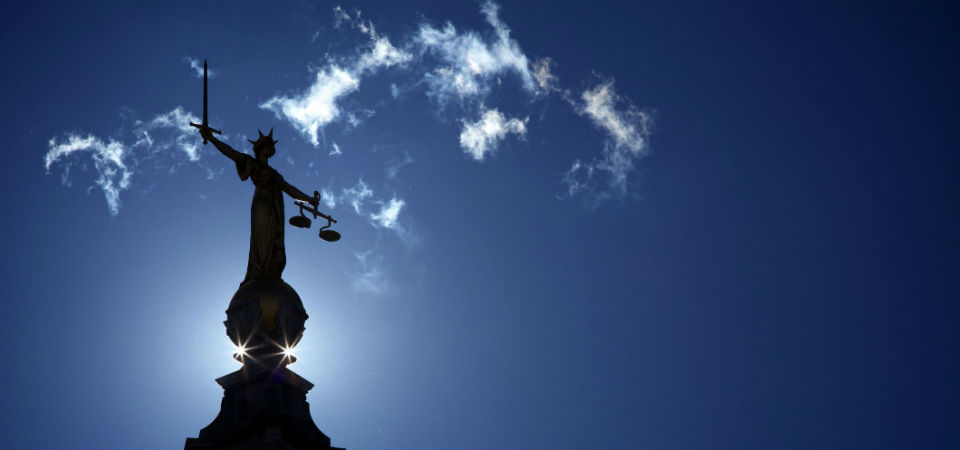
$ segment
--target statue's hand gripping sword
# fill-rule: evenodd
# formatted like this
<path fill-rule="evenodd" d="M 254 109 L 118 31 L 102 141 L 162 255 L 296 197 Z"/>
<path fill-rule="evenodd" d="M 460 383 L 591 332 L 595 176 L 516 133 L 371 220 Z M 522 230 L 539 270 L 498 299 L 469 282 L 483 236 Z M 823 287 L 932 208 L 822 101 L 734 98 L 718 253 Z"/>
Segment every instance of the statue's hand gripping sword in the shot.
<path fill-rule="evenodd" d="M 208 130 L 212 133 L 217 134 L 221 134 L 221 131 L 212 128 L 208 126 L 207 99 L 207 62 L 205 59 L 204 63 L 203 84 L 203 101 L 202 120 L 202 124 L 198 124 L 191 122 L 188 124 L 201 130 Z M 208 140 L 204 139 L 202 143 L 206 144 Z"/>

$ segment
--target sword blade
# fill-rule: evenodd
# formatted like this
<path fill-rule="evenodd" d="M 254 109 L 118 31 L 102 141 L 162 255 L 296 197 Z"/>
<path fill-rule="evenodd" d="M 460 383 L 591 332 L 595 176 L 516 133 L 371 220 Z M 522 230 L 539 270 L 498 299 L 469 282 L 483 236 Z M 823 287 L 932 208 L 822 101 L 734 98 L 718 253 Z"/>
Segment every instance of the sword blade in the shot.
<path fill-rule="evenodd" d="M 207 62 L 205 59 L 204 63 L 203 86 L 203 101 L 202 120 L 202 124 L 204 127 L 208 126 L 207 99 L 208 97 L 207 92 Z"/>
<path fill-rule="evenodd" d="M 220 131 L 209 127 L 207 107 L 207 62 L 205 59 L 204 64 L 203 87 L 203 98 L 202 121 L 201 125 L 190 122 L 189 125 L 197 128 L 201 130 L 207 130 L 214 134 L 221 134 Z M 207 138 L 202 141 L 205 145 L 207 142 Z"/>

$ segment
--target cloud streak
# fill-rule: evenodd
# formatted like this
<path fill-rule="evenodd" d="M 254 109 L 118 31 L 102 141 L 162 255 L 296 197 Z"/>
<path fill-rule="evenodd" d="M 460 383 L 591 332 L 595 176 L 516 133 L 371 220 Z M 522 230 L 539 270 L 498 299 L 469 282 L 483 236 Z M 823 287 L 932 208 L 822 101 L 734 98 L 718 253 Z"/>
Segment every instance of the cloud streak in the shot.
<path fill-rule="evenodd" d="M 511 30 L 501 18 L 499 5 L 488 0 L 482 3 L 480 10 L 491 30 L 487 33 L 458 29 L 451 21 L 439 26 L 423 21 L 399 48 L 376 32 L 372 22 L 362 20 L 360 10 L 349 13 L 339 6 L 333 9 L 334 26 L 338 28 L 346 24 L 370 38 L 360 55 L 346 65 L 329 64 L 318 72 L 316 81 L 303 95 L 292 97 L 276 97 L 261 105 L 290 121 L 316 145 L 322 128 L 344 115 L 340 109 L 340 99 L 359 89 L 360 79 L 378 68 L 401 64 L 410 66 L 429 97 L 436 101 L 442 113 L 450 103 L 458 107 L 460 118 L 459 147 L 475 161 L 484 161 L 494 154 L 509 134 L 525 139 L 529 118 L 510 117 L 499 109 L 483 106 L 508 75 L 517 79 L 521 88 L 535 100 L 556 93 L 605 135 L 598 156 L 573 162 L 562 178 L 570 197 L 585 195 L 595 201 L 625 194 L 636 165 L 648 152 L 647 140 L 651 132 L 653 122 L 650 114 L 635 107 L 630 100 L 617 94 L 612 80 L 600 82 L 583 90 L 577 95 L 561 87 L 551 57 L 530 59 L 511 35 Z M 410 89 L 390 83 L 391 96 L 395 99 Z M 348 124 L 356 126 L 359 122 L 353 113 L 345 114 Z M 335 146 L 330 156 L 340 156 L 339 147 Z"/>
<path fill-rule="evenodd" d="M 481 6 L 481 11 L 494 31 L 495 39 L 486 40 L 478 33 L 471 31 L 460 32 L 449 22 L 441 29 L 428 24 L 421 24 L 413 42 L 422 54 L 434 56 L 439 64 L 435 69 L 426 73 L 424 79 L 429 87 L 429 94 L 442 104 L 454 99 L 461 100 L 482 97 L 489 93 L 492 83 L 501 76 L 510 73 L 519 77 L 522 87 L 533 94 L 538 86 L 527 57 L 516 41 L 510 37 L 510 29 L 499 19 L 499 7 L 494 3 L 487 1 Z"/>
<path fill-rule="evenodd" d="M 553 60 L 548 57 L 530 58 L 512 35 L 510 27 L 500 18 L 500 6 L 487 0 L 479 8 L 486 24 L 481 31 L 459 28 L 450 22 L 438 24 L 422 21 L 396 45 L 357 10 L 349 12 L 338 6 L 332 9 L 335 28 L 359 31 L 364 37 L 354 53 L 346 57 L 330 57 L 312 73 L 312 82 L 301 89 L 275 95 L 258 105 L 291 125 L 315 147 L 320 147 L 325 127 L 339 122 L 347 129 L 356 127 L 374 114 L 373 107 L 348 106 L 346 99 L 359 91 L 367 78 L 387 68 L 405 68 L 390 74 L 406 76 L 406 80 L 390 80 L 390 97 L 396 99 L 414 90 L 421 90 L 439 106 L 438 114 L 448 113 L 459 126 L 458 145 L 473 161 L 482 162 L 495 155 L 511 135 L 525 141 L 528 132 L 529 115 L 511 111 L 494 97 L 504 83 L 513 80 L 532 103 L 556 93 L 604 136 L 596 154 L 574 161 L 561 179 L 569 197 L 584 196 L 601 199 L 625 194 L 639 160 L 649 153 L 648 140 L 653 124 L 650 114 L 635 107 L 628 99 L 617 94 L 612 80 L 599 82 L 575 93 L 561 87 Z M 121 191 L 129 188 L 131 178 L 139 168 L 138 162 L 159 158 L 161 154 L 177 154 L 168 170 L 173 170 L 182 162 L 200 162 L 200 146 L 187 122 L 200 120 L 179 107 L 133 125 L 134 139 L 106 138 L 76 132 L 50 141 L 45 166 L 48 172 L 55 166 L 62 166 L 64 183 L 69 184 L 72 161 L 88 157 L 97 171 L 95 183 L 103 189 L 112 215 L 119 212 Z M 376 198 L 361 178 L 356 185 L 325 195 L 329 207 L 344 203 L 382 229 L 398 229 L 403 198 Z M 361 152 L 344 152 L 340 145 L 331 141 L 327 156 L 348 158 Z M 185 57 L 193 75 L 202 76 L 201 60 Z M 387 179 L 394 179 L 402 163 L 387 168 Z M 369 204 L 378 205 L 382 209 L 370 211 Z"/>
<path fill-rule="evenodd" d="M 384 269 L 383 255 L 375 253 L 372 248 L 371 250 L 360 252 L 355 252 L 354 256 L 359 264 L 360 268 L 356 271 L 347 273 L 351 279 L 352 288 L 357 292 L 381 295 L 389 291 L 390 284 Z"/>
<path fill-rule="evenodd" d="M 547 93 L 553 91 L 559 91 L 558 82 L 558 78 L 552 73 L 552 59 L 548 57 L 544 57 L 531 63 L 532 74 L 537 83 L 540 93 Z"/>
<path fill-rule="evenodd" d="M 578 113 L 587 117 L 593 125 L 606 134 L 602 155 L 592 161 L 586 162 L 576 160 L 564 176 L 563 181 L 567 186 L 568 195 L 575 196 L 583 194 L 591 197 L 595 203 L 615 195 L 621 196 L 626 193 L 629 179 L 637 161 L 648 154 L 647 138 L 652 131 L 653 119 L 649 113 L 638 109 L 627 99 L 617 95 L 614 86 L 614 82 L 609 80 L 582 91 L 579 102 L 575 103 Z M 606 178 L 605 182 L 598 179 L 602 176 Z"/>
<path fill-rule="evenodd" d="M 419 241 L 418 237 L 405 226 L 401 213 L 405 211 L 406 201 L 394 194 L 388 199 L 377 195 L 363 179 L 358 179 L 355 184 L 339 190 L 339 194 L 335 189 L 326 188 L 321 191 L 321 200 L 327 208 L 333 209 L 338 205 L 346 205 L 357 215 L 367 220 L 370 225 L 379 230 L 388 230 L 394 232 L 404 243 L 411 245 Z"/>
<path fill-rule="evenodd" d="M 493 32 L 486 35 L 470 30 L 460 31 L 450 22 L 441 27 L 422 22 L 415 33 L 399 47 L 377 32 L 372 22 L 361 19 L 360 11 L 349 12 L 338 6 L 333 9 L 334 28 L 340 28 L 347 25 L 370 38 L 356 57 L 338 62 L 329 62 L 317 71 L 313 84 L 299 94 L 274 96 L 259 106 L 275 113 L 278 118 L 285 119 L 315 146 L 319 146 L 324 127 L 340 120 L 351 126 L 358 125 L 357 112 L 343 111 L 343 99 L 359 90 L 362 78 L 383 68 L 411 64 L 427 89 L 427 94 L 442 106 L 452 100 L 465 107 L 467 114 L 480 116 L 478 121 L 459 120 L 463 124 L 460 140 L 461 147 L 476 160 L 480 161 L 493 152 L 507 134 L 525 135 L 527 120 L 507 119 L 498 109 L 484 109 L 482 101 L 506 75 L 516 76 L 524 90 L 534 95 L 554 88 L 557 79 L 550 71 L 549 57 L 532 63 L 511 35 L 510 28 L 499 18 L 499 6 L 487 0 L 480 9 Z M 397 99 L 402 90 L 394 82 L 391 86 L 391 95 Z M 374 112 L 367 110 L 358 112 L 369 117 Z M 340 156 L 337 146 L 329 156 Z"/>
<path fill-rule="evenodd" d="M 379 212 L 374 214 L 370 214 L 370 218 L 374 224 L 380 227 L 388 229 L 396 229 L 399 227 L 398 218 L 401 210 L 406 202 L 395 197 L 382 205 Z"/>
<path fill-rule="evenodd" d="M 158 115 L 146 123 L 138 123 L 138 132 L 148 140 L 149 146 L 154 147 L 154 150 L 166 150 L 172 148 L 178 149 L 183 152 L 189 161 L 194 162 L 199 161 L 199 148 L 196 129 L 190 126 L 189 123 L 199 123 L 200 119 L 179 106 L 168 112 Z M 168 138 L 154 142 L 149 132 L 169 133 Z"/>
<path fill-rule="evenodd" d="M 203 62 L 198 59 L 189 57 L 184 57 L 184 62 L 186 62 L 194 72 L 194 73 L 198 78 L 202 78 L 204 69 L 203 66 Z M 208 69 L 208 77 L 212 78 L 216 76 L 216 72 Z"/>
<path fill-rule="evenodd" d="M 617 96 L 613 81 L 608 81 L 586 90 L 581 94 L 582 104 L 580 112 L 590 118 L 595 125 L 607 132 L 609 136 L 613 141 L 615 148 L 628 150 L 632 153 L 639 156 L 646 153 L 646 138 L 649 134 L 650 117 L 646 113 L 639 111 L 628 101 Z M 626 107 L 622 109 L 617 108 L 617 103 L 626 103 Z"/>
<path fill-rule="evenodd" d="M 355 186 L 348 187 L 343 189 L 339 198 L 341 202 L 348 204 L 352 207 L 355 213 L 362 214 L 364 203 L 373 196 L 373 192 L 363 180 L 364 179 L 359 179 Z M 331 192 L 331 202 L 335 202 L 333 195 Z"/>
<path fill-rule="evenodd" d="M 44 158 L 46 171 L 49 173 L 52 165 L 60 160 L 68 158 L 74 154 L 89 154 L 93 161 L 98 175 L 95 182 L 103 191 L 111 215 L 116 216 L 121 206 L 120 192 L 128 188 L 133 174 L 126 161 L 129 157 L 129 148 L 114 140 L 105 141 L 92 135 L 86 135 L 68 134 L 65 142 L 59 142 L 54 138 L 48 142 L 48 151 Z"/>
<path fill-rule="evenodd" d="M 338 26 L 345 21 L 350 23 L 367 35 L 370 39 L 360 55 L 344 63 L 331 62 L 317 71 L 313 84 L 302 92 L 288 96 L 275 96 L 262 103 L 259 107 L 273 112 L 277 118 L 282 118 L 288 121 L 316 147 L 320 145 L 320 135 L 324 127 L 338 120 L 344 115 L 341 103 L 344 97 L 359 90 L 361 79 L 382 69 L 404 64 L 412 58 L 411 54 L 394 46 L 387 37 L 378 35 L 372 24 L 366 24 L 359 20 L 359 12 L 355 19 L 337 6 L 334 10 Z M 356 114 L 345 114 L 348 124 L 355 126 L 360 122 Z"/>
<path fill-rule="evenodd" d="M 66 185 L 71 185 L 71 168 L 79 163 L 81 168 L 85 166 L 85 158 L 89 158 L 97 175 L 93 183 L 103 191 L 110 214 L 116 216 L 122 207 L 121 192 L 129 188 L 134 174 L 141 168 L 151 168 L 147 161 L 156 161 L 170 149 L 176 150 L 172 157 L 174 164 L 163 165 L 167 171 L 174 170 L 181 155 L 191 162 L 199 161 L 197 138 L 188 122 L 200 122 L 197 117 L 178 106 L 169 112 L 157 115 L 148 121 L 135 121 L 132 128 L 132 138 L 127 143 L 118 138 L 102 138 L 86 133 L 69 133 L 61 139 L 50 138 L 44 160 L 44 167 L 48 174 L 57 166 L 63 170 L 62 182 Z"/>
<path fill-rule="evenodd" d="M 496 109 L 483 110 L 480 119 L 475 122 L 464 122 L 459 137 L 460 144 L 464 151 L 476 161 L 481 161 L 488 155 L 493 153 L 497 148 L 499 143 L 509 134 L 515 134 L 523 138 L 526 133 L 526 123 L 528 119 L 521 120 L 514 118 L 508 119 Z"/>
<path fill-rule="evenodd" d="M 359 89 L 359 78 L 349 71 L 336 65 L 331 65 L 317 72 L 313 85 L 303 93 L 289 97 L 282 96 L 274 97 L 261 104 L 261 108 L 273 111 L 277 117 L 286 119 L 315 146 L 319 146 L 319 135 L 322 127 L 332 122 L 341 116 L 341 111 L 339 103 L 340 98 Z"/>

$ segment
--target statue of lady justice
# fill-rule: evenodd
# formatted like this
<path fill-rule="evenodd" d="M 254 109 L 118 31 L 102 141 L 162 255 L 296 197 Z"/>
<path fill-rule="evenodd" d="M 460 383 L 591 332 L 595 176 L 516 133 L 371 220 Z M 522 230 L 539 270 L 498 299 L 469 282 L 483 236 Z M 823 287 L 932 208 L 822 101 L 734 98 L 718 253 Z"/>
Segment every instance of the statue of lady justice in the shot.
<path fill-rule="evenodd" d="M 268 159 L 276 153 L 273 129 L 265 136 L 260 130 L 257 141 L 249 141 L 253 146 L 254 156 L 239 152 L 213 136 L 221 131 L 209 127 L 207 109 L 207 69 L 205 60 L 203 82 L 203 119 L 201 124 L 189 123 L 197 128 L 205 145 L 209 140 L 224 155 L 232 160 L 242 181 L 250 178 L 255 186 L 251 209 L 250 245 L 246 274 L 228 307 L 226 325 L 228 335 L 239 350 L 234 357 L 246 365 L 266 363 L 284 365 L 296 360 L 290 353 L 302 335 L 304 323 L 308 317 L 297 292 L 281 278 L 286 262 L 284 239 L 284 219 L 283 192 L 297 200 L 301 215 L 292 219 L 290 224 L 304 228 L 310 226 L 310 220 L 303 216 L 303 210 L 328 220 L 328 225 L 321 228 L 319 238 L 328 241 L 336 241 L 341 237 L 337 232 L 327 229 L 336 220 L 316 210 L 321 196 L 315 190 L 313 198 L 285 181 L 281 175 L 268 164 Z"/>
<path fill-rule="evenodd" d="M 278 141 L 273 140 L 272 129 L 266 136 L 258 129 L 259 138 L 255 141 L 248 140 L 253 146 L 254 157 L 236 150 L 214 137 L 210 127 L 200 127 L 200 133 L 204 140 L 210 141 L 224 155 L 234 161 L 239 177 L 244 181 L 250 178 L 255 186 L 251 209 L 251 225 L 250 246 L 246 276 L 241 285 L 254 279 L 273 280 L 280 279 L 286 263 L 284 241 L 284 219 L 283 192 L 296 199 L 308 203 L 316 208 L 319 202 L 319 193 L 315 191 L 313 197 L 309 196 L 285 181 L 281 175 L 268 164 L 268 159 L 276 153 L 275 145 Z"/>
<path fill-rule="evenodd" d="M 297 293 L 281 277 L 286 264 L 284 237 L 284 218 L 283 193 L 287 194 L 297 200 L 300 208 L 333 221 L 333 219 L 316 211 L 320 198 L 318 191 L 311 197 L 287 182 L 267 161 L 276 153 L 273 129 L 265 136 L 259 129 L 257 141 L 249 140 L 255 156 L 240 152 L 213 136 L 215 130 L 207 126 L 198 126 L 202 138 L 213 143 L 218 150 L 234 162 L 241 181 L 250 179 L 255 187 L 251 208 L 250 246 L 246 274 L 226 311 L 228 319 L 225 323 L 228 335 L 239 348 L 237 359 L 245 363 L 271 361 L 282 364 L 293 362 L 293 356 L 288 354 L 278 361 L 276 357 L 290 351 L 302 335 L 303 325 L 308 316 Z M 309 219 L 299 217 L 308 223 L 297 226 L 309 226 Z M 328 229 L 338 238 L 339 234 Z"/>
<path fill-rule="evenodd" d="M 258 130 L 259 138 L 252 142 L 254 157 L 236 150 L 213 136 L 213 130 L 208 127 L 198 127 L 202 138 L 213 143 L 218 150 L 234 162 L 240 179 L 244 181 L 249 178 L 255 186 L 251 208 L 250 246 L 246 274 L 226 311 L 228 319 L 225 323 L 228 335 L 239 348 L 236 358 L 245 364 L 269 361 L 282 364 L 294 361 L 291 354 L 278 361 L 276 357 L 289 350 L 299 341 L 307 315 L 298 294 L 281 277 L 286 264 L 284 240 L 284 216 L 283 193 L 316 208 L 320 198 L 317 192 L 311 197 L 285 181 L 281 175 L 267 163 L 276 151 L 271 129 L 266 136 Z"/>
<path fill-rule="evenodd" d="M 271 129 L 267 136 L 260 132 L 257 141 L 252 141 L 254 157 L 236 150 L 212 135 L 221 133 L 210 127 L 207 118 L 207 77 L 205 60 L 204 72 L 203 121 L 194 125 L 205 142 L 210 141 L 224 155 L 232 160 L 242 181 L 251 179 L 255 187 L 251 209 L 250 245 L 246 275 L 230 302 L 225 323 L 227 334 L 237 348 L 234 358 L 244 366 L 239 370 L 216 380 L 225 389 L 220 412 L 211 424 L 201 430 L 197 439 L 188 438 L 184 449 L 195 450 L 217 448 L 309 448 L 333 450 L 329 438 L 316 427 L 310 415 L 306 394 L 313 385 L 288 369 L 287 365 L 296 361 L 292 351 L 302 336 L 307 315 L 300 298 L 294 289 L 281 278 L 285 263 L 283 193 L 295 198 L 302 214 L 290 221 L 293 226 L 309 227 L 311 221 L 303 215 L 304 210 L 328 220 L 328 226 L 321 229 L 319 238 L 328 241 L 339 240 L 339 233 L 327 229 L 334 220 L 318 211 L 319 193 L 309 196 L 287 182 L 267 161 L 276 151 Z"/>

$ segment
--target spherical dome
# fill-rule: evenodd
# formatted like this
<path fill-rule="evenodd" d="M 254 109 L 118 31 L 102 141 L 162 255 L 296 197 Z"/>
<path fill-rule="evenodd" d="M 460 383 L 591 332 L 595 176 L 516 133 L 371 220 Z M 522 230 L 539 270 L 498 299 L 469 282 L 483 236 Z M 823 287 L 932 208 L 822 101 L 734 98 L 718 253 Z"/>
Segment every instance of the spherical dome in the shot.
<path fill-rule="evenodd" d="M 299 296 L 293 288 L 282 280 L 266 280 L 252 279 L 241 285 L 234 295 L 226 312 L 228 318 L 224 323 L 229 337 L 237 347 L 243 349 L 239 358 L 245 364 L 250 360 L 260 362 L 289 359 L 286 363 L 293 362 L 289 352 L 298 342 L 303 333 L 305 321 L 308 317 Z"/>

